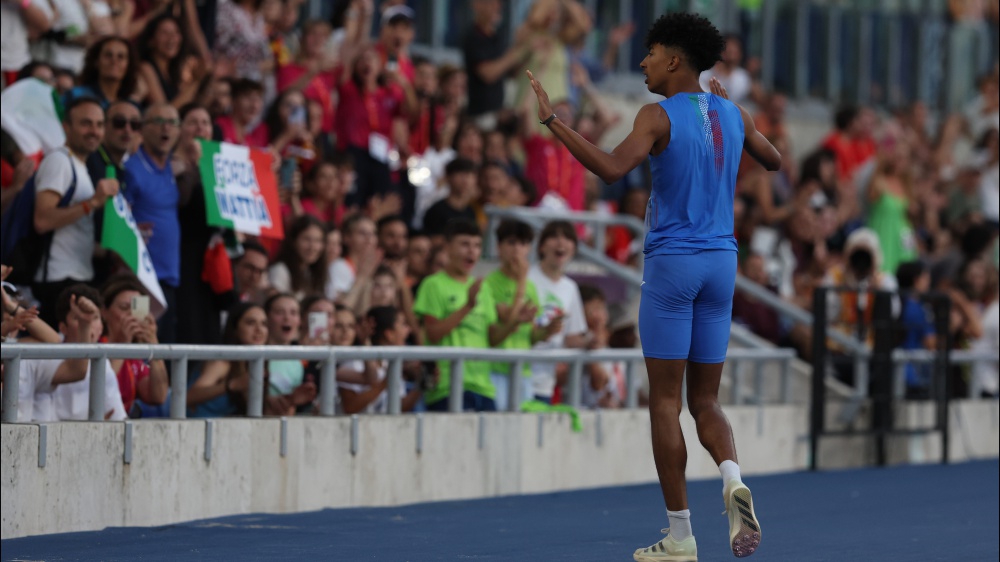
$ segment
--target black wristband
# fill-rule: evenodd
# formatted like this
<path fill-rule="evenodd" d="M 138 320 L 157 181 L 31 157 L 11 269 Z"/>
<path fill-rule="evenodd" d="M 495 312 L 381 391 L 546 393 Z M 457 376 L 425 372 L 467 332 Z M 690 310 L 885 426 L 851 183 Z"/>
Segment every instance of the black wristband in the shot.
<path fill-rule="evenodd" d="M 551 115 L 543 121 L 540 121 L 540 124 L 544 126 L 548 126 L 557 117 L 555 113 Z"/>

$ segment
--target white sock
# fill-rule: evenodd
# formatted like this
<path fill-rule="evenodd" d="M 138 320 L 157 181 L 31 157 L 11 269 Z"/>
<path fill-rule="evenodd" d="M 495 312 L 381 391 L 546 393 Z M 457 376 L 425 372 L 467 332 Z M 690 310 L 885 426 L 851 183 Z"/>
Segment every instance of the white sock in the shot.
<path fill-rule="evenodd" d="M 686 509 L 679 511 L 672 511 L 668 509 L 667 512 L 669 523 L 669 535 L 677 541 L 681 541 L 692 535 L 690 519 L 690 510 Z"/>
<path fill-rule="evenodd" d="M 735 462 L 731 460 L 725 460 L 718 466 L 723 480 L 724 486 L 731 480 L 735 480 L 742 483 L 739 465 Z"/>

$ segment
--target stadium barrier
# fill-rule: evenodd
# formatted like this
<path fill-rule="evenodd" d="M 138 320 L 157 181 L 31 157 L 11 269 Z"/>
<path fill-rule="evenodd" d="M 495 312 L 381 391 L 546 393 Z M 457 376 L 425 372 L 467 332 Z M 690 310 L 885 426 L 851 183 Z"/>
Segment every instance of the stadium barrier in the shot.
<path fill-rule="evenodd" d="M 92 422 L 103 420 L 105 408 L 103 391 L 107 375 L 105 362 L 109 359 L 160 359 L 172 362 L 170 418 L 183 419 L 186 415 L 189 361 L 240 360 L 249 362 L 248 417 L 262 417 L 264 390 L 264 362 L 270 360 L 301 360 L 322 362 L 319 404 L 319 413 L 323 416 L 334 415 L 336 385 L 335 366 L 339 360 L 389 360 L 388 414 L 401 413 L 402 363 L 408 360 L 433 361 L 442 360 L 451 361 L 449 412 L 460 412 L 462 407 L 463 379 L 460 375 L 465 361 L 510 362 L 513 366 L 510 372 L 512 393 L 509 411 L 520 411 L 519 378 L 524 362 L 565 362 L 571 365 L 566 403 L 575 407 L 580 406 L 584 365 L 595 362 L 612 361 L 626 362 L 626 408 L 635 408 L 638 404 L 638 387 L 635 374 L 635 363 L 644 360 L 640 349 L 609 349 L 589 351 L 572 350 L 511 350 L 423 347 L 233 346 L 115 344 L 13 344 L 0 347 L 0 356 L 4 364 L 4 390 L 2 404 L 2 422 L 16 422 L 20 364 L 21 359 L 87 359 L 91 360 L 89 418 Z M 772 349 L 730 349 L 726 359 L 743 363 L 779 362 L 783 388 L 787 390 L 791 361 L 796 357 L 793 349 L 776 348 Z M 759 391 L 763 386 L 763 369 L 756 369 L 754 385 L 758 393 L 753 402 L 764 403 Z M 735 396 L 744 396 L 742 376 L 734 376 Z"/>

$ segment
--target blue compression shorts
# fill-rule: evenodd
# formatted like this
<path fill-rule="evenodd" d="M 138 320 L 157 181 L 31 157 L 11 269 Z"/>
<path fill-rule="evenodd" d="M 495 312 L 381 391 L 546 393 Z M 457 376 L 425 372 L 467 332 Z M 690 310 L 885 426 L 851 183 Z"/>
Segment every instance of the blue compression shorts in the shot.
<path fill-rule="evenodd" d="M 663 254 L 647 256 L 645 260 L 639 316 L 639 331 L 644 357 L 660 359 L 685 359 L 699 363 L 724 363 L 729 341 L 737 264 L 737 253 L 729 250 L 707 250 L 693 254 Z"/>

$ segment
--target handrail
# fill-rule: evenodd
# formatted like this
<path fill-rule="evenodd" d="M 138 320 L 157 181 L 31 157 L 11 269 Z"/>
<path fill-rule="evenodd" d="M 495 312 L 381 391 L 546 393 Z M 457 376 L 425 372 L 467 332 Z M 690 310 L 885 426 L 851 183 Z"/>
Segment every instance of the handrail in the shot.
<path fill-rule="evenodd" d="M 920 349 L 909 350 L 895 349 L 892 354 L 892 360 L 896 367 L 893 376 L 893 392 L 896 397 L 902 397 L 905 393 L 905 372 L 904 368 L 906 364 L 923 364 L 932 363 L 937 360 L 937 354 L 934 350 Z M 1000 352 L 995 351 L 958 349 L 949 351 L 949 359 L 952 364 L 966 364 L 984 362 L 1000 363 Z M 977 379 L 973 376 L 968 385 L 967 397 L 971 399 L 978 398 L 982 390 Z"/>
<path fill-rule="evenodd" d="M 539 350 L 517 350 L 421 347 L 246 346 L 202 345 L 87 344 L 13 344 L 0 347 L 0 356 L 5 364 L 2 418 L 4 422 L 16 422 L 20 361 L 27 359 L 90 359 L 92 365 L 102 364 L 109 359 L 157 359 L 172 360 L 175 368 L 172 376 L 170 414 L 173 419 L 186 417 L 187 362 L 193 360 L 251 360 L 251 394 L 263 399 L 263 361 L 279 359 L 322 361 L 320 408 L 322 415 L 333 415 L 333 394 L 336 390 L 335 371 L 331 367 L 336 361 L 345 359 L 390 361 L 389 388 L 402 384 L 402 370 L 397 363 L 406 360 L 490 361 L 503 362 L 567 362 L 572 364 L 570 386 L 570 405 L 579 407 L 583 364 L 602 361 L 623 361 L 632 363 L 644 360 L 640 349 L 606 349 L 590 351 L 571 349 Z M 727 359 L 751 361 L 778 361 L 783 365 L 782 374 L 787 373 L 786 364 L 796 357 L 793 349 L 749 349 L 735 348 L 728 351 Z M 91 369 L 90 390 L 103 396 L 105 369 Z M 631 367 L 627 372 L 627 404 L 636 405 L 637 385 Z M 397 391 L 389 392 L 388 412 L 399 413 L 401 397 Z M 99 404 L 89 412 L 93 421 L 103 419 L 103 404 Z M 247 415 L 255 417 L 262 415 L 260 404 L 250 404 Z M 461 379 L 456 377 L 451 391 L 458 397 L 461 393 Z M 520 408 L 519 397 L 512 395 L 511 410 Z M 460 401 L 452 401 L 450 411 L 460 411 Z M 511 369 L 512 383 L 520 376 L 520 370 Z M 520 388 L 520 384 L 511 384 L 512 389 Z"/>

